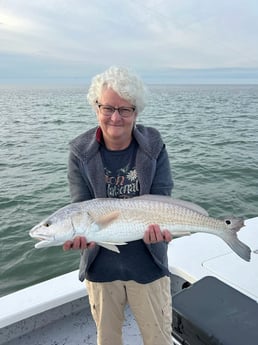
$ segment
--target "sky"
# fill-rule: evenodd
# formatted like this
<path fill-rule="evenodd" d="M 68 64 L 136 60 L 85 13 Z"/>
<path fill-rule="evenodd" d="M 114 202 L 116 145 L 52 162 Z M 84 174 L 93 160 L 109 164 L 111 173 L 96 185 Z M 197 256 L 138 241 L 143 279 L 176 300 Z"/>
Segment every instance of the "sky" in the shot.
<path fill-rule="evenodd" d="M 80 0 L 0 0 L 0 81 L 25 80 L 68 80 L 76 82 L 87 81 L 110 66 L 118 65 L 132 68 L 149 83 L 219 82 L 258 83 L 258 0 Z"/>

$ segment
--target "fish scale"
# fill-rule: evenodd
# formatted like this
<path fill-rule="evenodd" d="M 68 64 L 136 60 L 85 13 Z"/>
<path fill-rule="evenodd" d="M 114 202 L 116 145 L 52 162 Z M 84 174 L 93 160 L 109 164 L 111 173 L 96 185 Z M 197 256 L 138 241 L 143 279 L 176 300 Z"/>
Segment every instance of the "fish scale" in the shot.
<path fill-rule="evenodd" d="M 209 233 L 217 236 L 224 240 L 234 252 L 246 261 L 250 261 L 251 249 L 237 238 L 237 233 L 244 225 L 243 220 L 235 218 L 229 218 L 225 220 L 209 217 L 206 210 L 195 204 L 185 201 L 164 196 L 150 195 L 146 195 L 127 199 L 104 198 L 90 200 L 65 206 L 37 225 L 30 232 L 30 236 L 39 240 L 35 247 L 40 248 L 64 244 L 63 243 L 68 240 L 72 240 L 77 236 L 85 236 L 88 242 L 94 242 L 111 250 L 118 251 L 114 244 L 119 245 L 132 241 L 142 239 L 149 224 L 158 224 L 162 230 L 168 229 L 174 238 L 192 234 L 192 233 L 201 232 Z"/>
<path fill-rule="evenodd" d="M 170 228 L 174 224 L 188 226 L 199 224 L 203 226 L 199 228 L 201 232 L 203 227 L 218 229 L 224 228 L 224 222 L 220 220 L 205 216 L 192 210 L 178 206 L 171 207 L 171 205 L 160 202 L 137 201 L 137 210 L 134 202 L 130 200 L 123 201 L 125 206 L 118 203 L 116 198 L 110 202 L 104 199 L 102 205 L 98 203 L 98 207 L 94 208 L 91 212 L 96 217 L 103 215 L 108 212 L 113 212 L 117 210 L 121 211 L 120 218 L 131 223 L 134 221 L 139 220 L 146 225 L 157 223 L 163 228 Z M 105 208 L 105 204 L 109 203 L 109 208 Z"/>

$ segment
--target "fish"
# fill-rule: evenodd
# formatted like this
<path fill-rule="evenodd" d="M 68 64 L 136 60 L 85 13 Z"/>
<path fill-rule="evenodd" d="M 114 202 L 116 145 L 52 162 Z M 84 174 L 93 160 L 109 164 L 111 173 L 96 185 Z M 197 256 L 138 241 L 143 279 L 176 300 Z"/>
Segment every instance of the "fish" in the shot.
<path fill-rule="evenodd" d="M 61 208 L 32 228 L 29 232 L 30 237 L 39 241 L 35 244 L 35 248 L 40 248 L 63 245 L 66 240 L 72 240 L 78 236 L 84 236 L 88 242 L 93 242 L 108 249 L 119 253 L 118 246 L 125 245 L 129 242 L 142 239 L 149 224 L 158 224 L 162 230 L 166 229 L 169 230 L 173 238 L 177 238 L 199 232 L 212 234 L 219 237 L 240 257 L 246 261 L 250 261 L 251 251 L 249 247 L 238 239 L 237 234 L 240 229 L 244 227 L 244 220 L 239 218 L 229 217 L 225 219 L 221 219 L 210 217 L 205 209 L 198 205 L 189 201 L 173 198 L 169 196 L 151 195 L 142 195 L 137 197 L 121 199 L 117 198 L 97 198 L 85 201 L 69 204 Z"/>

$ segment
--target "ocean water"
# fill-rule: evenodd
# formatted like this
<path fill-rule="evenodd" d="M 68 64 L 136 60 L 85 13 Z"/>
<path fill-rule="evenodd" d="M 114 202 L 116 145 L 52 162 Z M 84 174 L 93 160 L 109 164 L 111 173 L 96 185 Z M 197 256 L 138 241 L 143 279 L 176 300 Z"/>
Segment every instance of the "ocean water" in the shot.
<path fill-rule="evenodd" d="M 0 90 L 0 240 L 0 296 L 78 268 L 79 255 L 77 251 L 63 252 L 61 247 L 36 250 L 33 241 L 28 234 L 30 228 L 57 209 L 70 202 L 67 179 L 68 142 L 73 138 L 96 124 L 96 118 L 86 101 L 87 87 L 77 86 L 17 86 L 6 86 L 1 85 Z M 168 150 L 175 185 L 173 196 L 201 204 L 213 217 L 223 217 L 229 215 L 247 218 L 258 216 L 258 85 L 158 85 L 149 87 L 149 97 L 147 107 L 139 117 L 138 122 L 158 128 L 162 134 Z"/>

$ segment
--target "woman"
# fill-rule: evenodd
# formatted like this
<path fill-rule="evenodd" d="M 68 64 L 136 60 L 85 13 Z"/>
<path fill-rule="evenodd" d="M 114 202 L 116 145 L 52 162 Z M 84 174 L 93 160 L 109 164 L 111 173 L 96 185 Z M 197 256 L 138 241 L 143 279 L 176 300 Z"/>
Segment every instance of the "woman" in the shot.
<path fill-rule="evenodd" d="M 71 196 L 73 203 L 94 198 L 105 197 L 126 198 L 146 194 L 170 195 L 173 185 L 167 151 L 159 133 L 156 129 L 135 124 L 138 114 L 144 109 L 145 101 L 145 87 L 141 80 L 135 75 L 126 69 L 115 67 L 111 67 L 103 73 L 94 77 L 90 86 L 87 97 L 97 116 L 98 126 L 87 131 L 71 141 L 68 175 Z M 72 241 L 67 241 L 64 245 L 64 250 L 73 249 L 83 249 L 80 264 L 80 281 L 86 280 L 92 314 L 96 324 L 98 345 L 122 345 L 122 331 L 125 304 L 129 304 L 137 322 L 145 345 L 172 345 L 171 328 L 172 316 L 170 282 L 167 259 L 167 243 L 172 239 L 170 233 L 166 230 L 161 230 L 157 224 L 152 224 L 146 230 L 143 240 L 134 241 L 119 247 L 120 253 L 118 254 L 92 243 L 87 243 L 87 239 L 83 237 L 78 237 Z"/>

